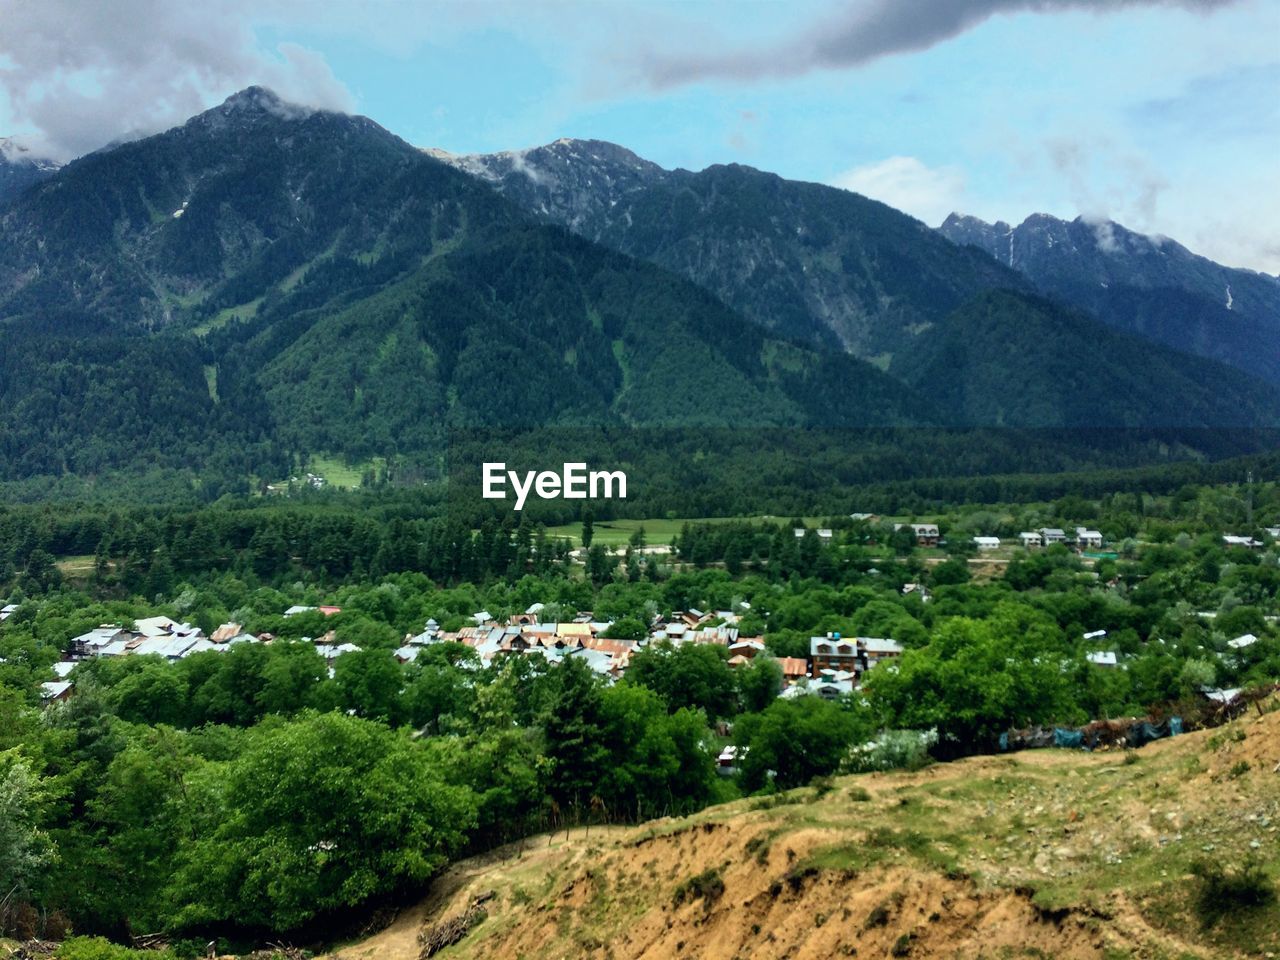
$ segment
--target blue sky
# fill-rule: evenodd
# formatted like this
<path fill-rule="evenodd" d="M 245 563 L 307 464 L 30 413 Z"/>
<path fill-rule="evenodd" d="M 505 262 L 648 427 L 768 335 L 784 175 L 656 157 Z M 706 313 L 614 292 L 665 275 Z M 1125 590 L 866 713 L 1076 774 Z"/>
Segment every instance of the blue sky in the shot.
<path fill-rule="evenodd" d="M 1166 234 L 1222 262 L 1280 273 L 1280 4 L 1272 0 L 744 0 L 359 3 L 277 1 L 196 5 L 163 0 L 120 0 L 102 17 L 75 0 L 0 0 L 0 127 L 65 156 L 127 133 L 159 129 L 251 82 L 265 82 L 290 98 L 363 112 L 415 144 L 465 153 L 527 147 L 565 136 L 613 140 L 667 167 L 738 161 L 788 176 L 858 189 L 935 224 L 951 209 L 1016 221 L 1032 212 L 1110 217 L 1144 232 Z"/>

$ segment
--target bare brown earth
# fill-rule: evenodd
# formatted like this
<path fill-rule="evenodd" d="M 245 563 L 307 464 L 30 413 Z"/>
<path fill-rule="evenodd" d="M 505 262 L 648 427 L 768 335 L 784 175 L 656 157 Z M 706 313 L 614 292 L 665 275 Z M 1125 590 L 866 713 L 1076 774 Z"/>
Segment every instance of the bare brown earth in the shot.
<path fill-rule="evenodd" d="M 1136 752 L 1085 753 L 1047 750 L 936 765 L 916 773 L 841 778 L 826 792 L 804 787 L 773 802 L 746 799 L 687 818 L 655 821 L 637 827 L 576 829 L 458 863 L 439 877 L 426 900 L 405 912 L 385 931 L 333 953 L 334 960 L 417 960 L 420 930 L 462 912 L 474 897 L 492 892 L 486 919 L 457 944 L 435 955 L 443 958 L 761 960 L 823 960 L 834 957 L 1059 958 L 1187 958 L 1280 956 L 1280 907 L 1249 909 L 1206 928 L 1194 915 L 1192 861 L 1205 857 L 1230 867 L 1257 857 L 1275 879 L 1280 873 L 1280 706 L 1273 698 L 1262 717 L 1255 712 L 1224 727 L 1152 744 Z"/>

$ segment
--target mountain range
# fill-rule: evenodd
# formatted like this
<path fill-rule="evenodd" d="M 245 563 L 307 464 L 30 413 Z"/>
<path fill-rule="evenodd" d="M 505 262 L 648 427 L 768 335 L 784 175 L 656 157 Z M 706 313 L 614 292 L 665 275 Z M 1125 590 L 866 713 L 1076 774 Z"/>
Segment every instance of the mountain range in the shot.
<path fill-rule="evenodd" d="M 562 139 L 544 147 L 482 155 L 432 154 L 488 182 L 531 213 L 634 256 L 650 260 L 704 285 L 755 321 L 824 346 L 836 345 L 886 368 L 912 362 L 905 357 L 942 317 L 979 291 L 996 287 L 1037 291 L 1090 314 L 1110 326 L 1195 355 L 1216 359 L 1280 385 L 1280 318 L 1280 278 L 1221 266 L 1169 240 L 1135 233 L 1112 221 L 1064 221 L 1038 213 L 1016 228 L 954 213 L 935 231 L 962 248 L 978 247 L 988 258 L 968 259 L 927 240 L 926 226 L 872 200 L 838 188 L 790 181 L 740 165 L 713 166 L 701 172 L 669 171 L 609 142 Z M 994 270 L 991 259 L 1009 270 Z"/>
<path fill-rule="evenodd" d="M 1277 384 L 1280 379 L 1280 278 L 1248 270 L 1228 268 L 1195 254 L 1171 239 L 1138 234 L 1112 221 L 1063 220 L 1037 213 L 1015 227 L 1001 221 L 991 225 L 971 216 L 951 214 L 938 230 L 957 244 L 974 246 L 1025 275 L 1043 293 L 1084 309 L 1111 326 L 1190 353 L 1222 361 Z"/>
<path fill-rule="evenodd" d="M 1142 329 L 1099 319 L 1092 306 L 1046 289 L 1042 279 L 989 255 L 975 234 L 960 243 L 887 206 L 848 192 L 735 166 L 668 172 L 610 143 L 563 141 L 530 151 L 461 158 L 415 148 L 366 118 L 300 108 L 256 86 L 162 134 L 96 152 L 64 166 L 18 164 L 29 179 L 0 200 L 0 478 L 97 472 L 139 463 L 269 477 L 287 474 L 301 458 L 321 453 L 349 458 L 438 458 L 450 429 L 577 426 L 782 427 L 1014 426 L 1019 427 L 1258 427 L 1280 423 L 1280 391 L 1257 377 L 1158 343 Z M 1241 310 L 1267 312 L 1266 301 L 1241 282 Z"/>

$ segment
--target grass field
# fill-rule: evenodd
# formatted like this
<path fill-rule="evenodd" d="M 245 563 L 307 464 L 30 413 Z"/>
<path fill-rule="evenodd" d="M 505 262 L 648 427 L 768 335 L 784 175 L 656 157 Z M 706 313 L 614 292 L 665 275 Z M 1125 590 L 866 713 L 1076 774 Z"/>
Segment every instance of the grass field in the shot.
<path fill-rule="evenodd" d="M 316 455 L 312 455 L 305 470 L 324 477 L 327 485 L 347 489 L 352 489 L 360 486 L 365 471 L 378 466 L 383 462 L 381 458 L 350 465 L 339 459 Z"/>
<path fill-rule="evenodd" d="M 56 561 L 56 566 L 63 576 L 72 579 L 81 579 L 93 575 L 95 571 L 95 557 L 91 555 L 71 555 Z"/>
<path fill-rule="evenodd" d="M 202 336 L 223 326 L 236 316 L 244 320 L 251 319 L 255 316 L 263 298 L 259 297 L 252 301 L 223 309 L 204 322 L 193 327 L 190 331 L 197 336 Z"/>
<path fill-rule="evenodd" d="M 771 516 L 759 516 L 746 518 L 681 518 L 598 520 L 594 524 L 594 542 L 607 546 L 625 545 L 637 529 L 643 526 L 648 544 L 670 544 L 685 523 L 719 523 L 749 521 L 753 522 L 764 521 L 778 522 L 782 518 Z M 568 538 L 580 545 L 581 523 L 547 528 L 548 536 Z M 820 522 L 822 518 L 810 517 L 804 519 L 806 524 L 812 526 Z"/>

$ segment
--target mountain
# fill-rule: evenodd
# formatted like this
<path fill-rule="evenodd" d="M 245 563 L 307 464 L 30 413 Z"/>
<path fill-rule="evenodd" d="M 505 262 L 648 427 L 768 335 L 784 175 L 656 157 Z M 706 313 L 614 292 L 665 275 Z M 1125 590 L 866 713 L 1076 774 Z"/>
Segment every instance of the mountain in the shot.
<path fill-rule="evenodd" d="M 139 460 L 273 476 L 287 474 L 295 457 L 323 451 L 349 457 L 438 455 L 456 427 L 617 425 L 844 426 L 937 423 L 939 416 L 904 385 L 858 359 L 777 339 L 690 282 L 532 219 L 477 180 L 421 153 L 365 118 L 299 109 L 256 87 L 172 130 L 77 160 L 0 212 L 0 446 L 7 476 L 95 471 Z"/>
<path fill-rule="evenodd" d="M 1195 254 L 1168 238 L 1144 236 L 1111 221 L 1061 220 L 1041 213 L 1029 217 L 1016 227 L 952 213 L 938 231 L 957 244 L 976 247 L 1023 274 L 1044 293 L 1088 311 L 1112 327 L 1204 357 L 1216 359 L 1275 383 L 1280 383 L 1280 300 L 1280 279 L 1248 270 L 1228 268 Z"/>
<path fill-rule="evenodd" d="M 1156 345 L 1135 339 L 1144 329 L 1111 329 L 1086 314 L 1095 306 L 1062 297 L 1085 310 L 1062 310 L 1041 300 L 1027 276 L 991 259 L 989 243 L 949 244 L 914 218 L 846 190 L 792 181 L 738 165 L 712 166 L 699 173 L 666 170 L 622 147 L 600 141 L 563 139 L 542 147 L 483 155 L 456 155 L 427 151 L 490 185 L 539 219 L 558 223 L 591 240 L 665 267 L 703 286 L 762 326 L 830 350 L 845 350 L 874 363 L 913 387 L 953 423 L 1040 426 L 1274 423 L 1276 389 L 1184 352 L 1176 337 L 1157 338 Z M 1268 279 L 1238 271 L 1250 311 L 1265 310 Z M 1110 394 L 1084 388 L 1076 370 L 1093 370 L 1085 379 L 1109 385 Z M 1132 236 L 1116 232 L 1115 244 L 1140 245 Z M 967 398 L 954 393 L 961 376 Z M 956 218 L 942 235 L 952 241 Z M 1166 265 L 1170 278 L 1180 270 L 1172 261 Z M 1204 354 L 1229 363 L 1233 357 Z"/>
<path fill-rule="evenodd" d="M 1280 394 L 1230 370 L 1158 347 L 1144 350 L 1085 316 L 1050 313 L 1020 275 L 890 209 L 850 194 L 732 166 L 670 176 L 619 149 L 592 153 L 612 170 L 596 203 L 597 169 L 573 184 L 568 169 L 556 173 L 561 205 L 602 226 L 598 238 L 515 204 L 513 192 L 412 147 L 367 118 L 301 108 L 252 87 L 170 131 L 82 157 L 26 190 L 0 212 L 0 480 L 151 466 L 229 480 L 285 477 L 319 454 L 360 463 L 379 456 L 439 473 L 459 432 L 558 430 L 564 445 L 577 429 L 720 428 L 762 456 L 786 457 L 760 430 L 1010 424 L 1021 426 L 1262 426 L 1280 423 Z M 841 312 L 841 329 L 875 353 L 876 365 L 845 351 L 832 328 L 797 319 L 809 297 L 829 294 L 862 312 Z M 925 438 L 865 432 L 836 439 L 856 458 L 867 443 L 898 452 L 894 475 L 910 472 Z M 1027 377 L 1028 365 L 1069 371 L 1090 366 L 1113 393 L 1043 387 Z M 659 256 L 683 251 L 726 285 L 722 292 L 673 271 Z M 550 177 L 542 160 L 511 154 L 506 178 Z M 1012 350 L 1003 344 L 1025 317 L 1040 335 Z M 771 322 L 754 323 L 744 303 L 758 311 L 772 297 L 781 306 Z M 984 394 L 956 402 L 950 387 L 960 376 Z M 693 449 L 693 466 L 719 462 L 709 439 Z M 983 312 L 993 290 L 1002 290 L 997 324 Z"/>
<path fill-rule="evenodd" d="M 61 165 L 54 161 L 36 156 L 27 148 L 10 138 L 0 138 L 0 207 L 20 194 L 29 187 L 53 174 Z"/>
<path fill-rule="evenodd" d="M 900 371 L 905 381 L 959 422 L 1018 427 L 1112 428 L 1117 427 L 1249 427 L 1276 422 L 1276 390 L 1258 380 L 1239 390 L 1243 376 L 1225 365 L 1191 356 L 1128 334 L 1103 328 L 1090 315 L 1045 298 L 1006 291 L 992 291 L 977 297 L 950 315 L 912 355 L 909 366 Z"/>
<path fill-rule="evenodd" d="M 490 184 L 529 213 L 626 254 L 648 260 L 698 283 L 757 323 L 786 336 L 852 353 L 886 368 L 914 347 L 942 318 L 976 294 L 996 286 L 1030 290 L 1025 278 L 967 249 L 956 249 L 920 222 L 885 205 L 850 192 L 818 184 L 796 182 L 740 165 L 716 165 L 697 173 L 662 168 L 621 147 L 600 141 L 563 139 L 538 148 L 485 155 L 454 156 L 435 149 L 430 153 Z"/>
<path fill-rule="evenodd" d="M 262 88 L 250 88 L 171 131 L 82 157 L 24 194 L 0 213 L 0 319 L 57 309 L 87 314 L 104 327 L 153 329 L 217 316 L 223 309 L 250 312 L 258 295 L 292 282 L 317 258 L 339 259 L 360 255 L 407 262 L 459 227 L 460 205 L 470 204 L 471 217 L 517 219 L 468 182 L 438 164 L 426 163 L 417 151 L 366 118 L 295 107 Z"/>

